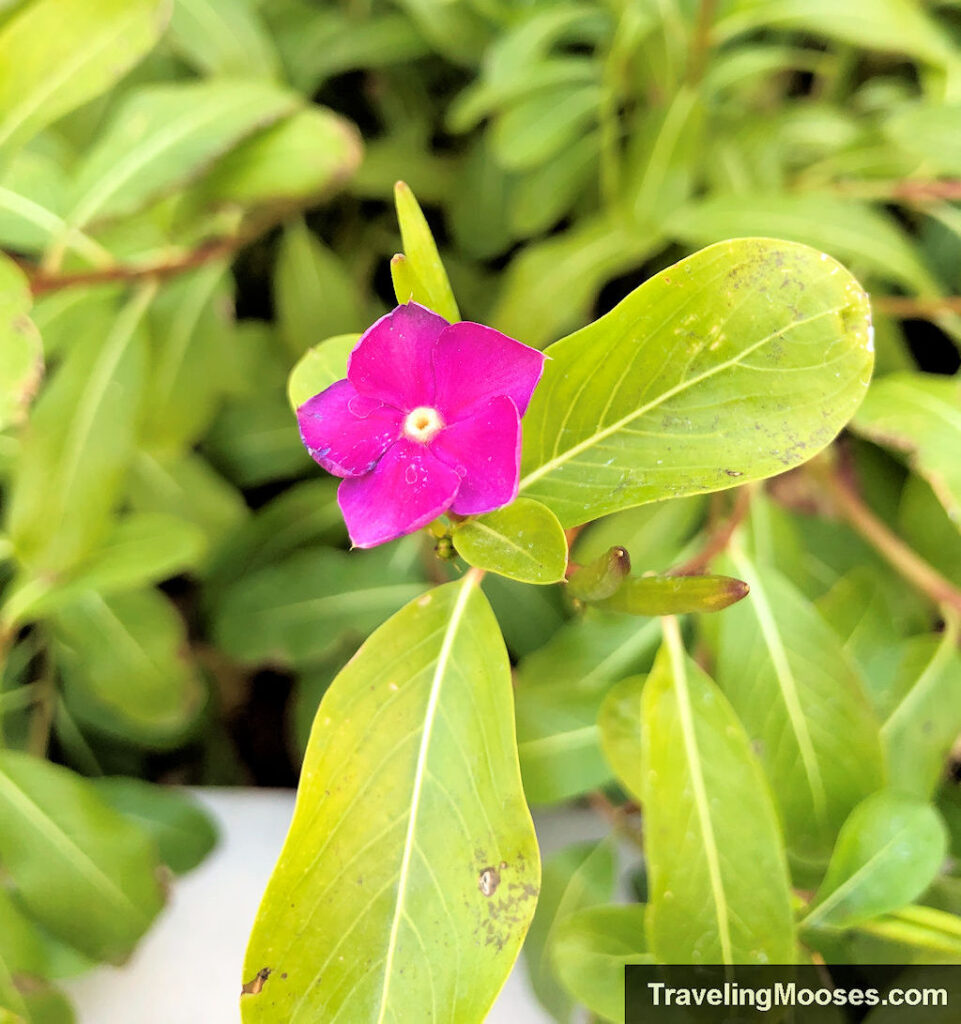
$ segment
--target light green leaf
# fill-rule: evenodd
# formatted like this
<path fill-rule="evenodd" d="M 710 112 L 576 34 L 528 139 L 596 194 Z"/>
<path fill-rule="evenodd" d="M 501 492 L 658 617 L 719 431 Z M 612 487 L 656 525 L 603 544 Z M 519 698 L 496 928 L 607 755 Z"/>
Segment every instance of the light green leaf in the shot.
<path fill-rule="evenodd" d="M 623 585 L 631 569 L 630 555 L 624 547 L 616 545 L 610 548 L 588 564 L 579 566 L 569 575 L 566 591 L 571 597 L 588 602 L 597 602 L 609 597 Z"/>
<path fill-rule="evenodd" d="M 158 785 L 134 778 L 115 776 L 93 780 L 93 786 L 101 798 L 114 809 L 139 825 L 156 840 L 161 860 L 177 874 L 184 874 L 200 864 L 217 844 L 217 829 L 213 820 L 185 791 Z"/>
<path fill-rule="evenodd" d="M 334 190 L 355 171 L 362 157 L 362 148 L 358 132 L 350 123 L 325 108 L 310 106 L 242 142 L 218 162 L 211 171 L 195 188 L 196 198 L 203 203 L 220 205 L 233 204 L 248 207 L 270 204 L 290 204 L 305 205 L 323 197 Z"/>
<path fill-rule="evenodd" d="M 767 774 L 780 809 L 791 854 L 811 864 L 826 861 L 837 831 L 854 806 L 880 785 L 883 774 L 879 724 L 869 706 L 859 678 L 834 631 L 794 587 L 769 566 L 760 568 L 736 545 L 730 565 L 752 587 L 749 596 L 720 616 L 716 679 L 739 716 Z"/>
<path fill-rule="evenodd" d="M 69 227 L 61 216 L 28 196 L 0 185 L 0 240 L 7 246 L 27 252 L 40 252 L 53 242 L 62 240 L 66 248 L 94 265 L 104 266 L 112 262 L 112 256 L 103 246 L 83 233 Z"/>
<path fill-rule="evenodd" d="M 567 544 L 563 529 L 552 512 L 536 501 L 521 498 L 502 509 L 457 523 L 452 533 L 456 550 L 469 564 L 525 583 L 548 584 L 563 580 L 567 563 Z"/>
<path fill-rule="evenodd" d="M 175 0 L 168 35 L 171 46 L 198 70 L 208 75 L 233 75 L 251 78 L 276 78 L 279 70 L 279 60 L 266 29 L 255 6 L 246 0 Z"/>
<path fill-rule="evenodd" d="M 68 703 L 77 716 L 101 730 L 144 745 L 161 748 L 180 742 L 204 703 L 204 687 L 192 663 L 185 657 L 186 629 L 175 608 L 165 596 L 154 590 L 144 589 L 105 597 L 91 590 L 54 614 L 52 621 L 56 643 L 56 656 L 62 670 Z"/>
<path fill-rule="evenodd" d="M 867 297 L 851 276 L 830 258 L 803 246 L 760 239 L 742 239 L 711 246 L 649 280 L 598 321 L 550 347 L 544 373 L 525 418 L 521 493 L 549 505 L 566 528 L 612 511 L 668 497 L 718 490 L 781 472 L 810 458 L 833 439 L 862 399 L 873 361 Z"/>
<path fill-rule="evenodd" d="M 656 576 L 627 578 L 613 595 L 597 603 L 598 607 L 607 610 L 643 616 L 714 612 L 722 610 L 743 599 L 748 592 L 748 585 L 741 580 L 727 576 L 707 575 L 703 576 Z"/>
<path fill-rule="evenodd" d="M 664 225 L 665 231 L 690 245 L 709 245 L 721 239 L 764 234 L 815 247 L 850 266 L 856 272 L 895 282 L 926 295 L 938 292 L 936 281 L 920 259 L 910 238 L 893 219 L 868 204 L 835 195 L 809 192 L 768 194 L 756 192 L 748 195 L 719 195 L 693 202 L 672 213 Z"/>
<path fill-rule="evenodd" d="M 94 221 L 135 213 L 154 199 L 199 175 L 217 158 L 253 132 L 296 110 L 299 99 L 291 92 L 268 83 L 238 79 L 167 83 L 144 87 L 128 95 L 77 169 L 70 211 L 64 218 L 73 227 L 82 228 Z"/>
<path fill-rule="evenodd" d="M 919 161 L 918 171 L 930 175 L 961 175 L 961 144 L 955 129 L 961 118 L 961 104 L 936 105 L 929 102 L 906 105 L 894 113 L 884 126 L 884 134 L 894 144 Z"/>
<path fill-rule="evenodd" d="M 932 486 L 957 528 L 961 531 L 961 461 L 957 458 L 961 445 L 961 380 L 934 374 L 901 372 L 888 375 L 873 382 L 864 401 L 852 421 L 852 428 L 872 441 L 907 453 L 912 467 Z"/>
<path fill-rule="evenodd" d="M 961 731 L 961 655 L 958 651 L 958 620 L 953 617 L 946 625 L 943 636 L 912 637 L 898 648 L 899 656 L 892 693 L 894 703 L 881 726 L 881 736 L 886 752 L 892 788 L 925 799 L 931 798 L 943 773 L 951 749 Z"/>
<path fill-rule="evenodd" d="M 241 998 L 244 1024 L 297 1019 L 385 1020 L 390 1016 L 455 1024 L 484 1018 L 515 960 L 533 914 L 540 879 L 539 858 L 531 820 L 521 792 L 511 716 L 511 685 L 508 659 L 491 612 L 471 574 L 411 603 L 375 633 L 337 678 L 321 704 L 311 737 L 292 826 L 254 927 L 244 966 L 245 983 L 271 970 L 258 993 Z"/>
<path fill-rule="evenodd" d="M 613 894 L 616 872 L 615 844 L 608 840 L 597 843 L 571 845 L 555 854 L 544 863 L 542 889 L 536 912 L 524 948 L 524 957 L 533 990 L 539 1000 L 561 1024 L 570 1024 L 574 1008 L 572 999 L 558 981 L 551 962 L 551 949 L 556 935 L 563 921 L 579 911 L 609 901 Z"/>
<path fill-rule="evenodd" d="M 655 962 L 646 945 L 646 908 L 642 905 L 622 905 L 608 904 L 583 909 L 568 916 L 559 923 L 553 938 L 551 954 L 556 974 L 575 998 L 593 1012 L 610 1021 L 623 1022 L 625 1001 L 624 988 L 625 966 L 629 964 L 650 964 Z"/>
<path fill-rule="evenodd" d="M 146 285 L 137 290 L 118 314 L 109 304 L 99 307 L 83 328 L 36 405 L 22 440 L 6 525 L 23 563 L 53 572 L 74 566 L 93 549 L 109 529 L 111 513 L 119 497 L 126 471 L 132 458 L 145 374 L 146 342 L 143 320 L 156 286 Z"/>
<path fill-rule="evenodd" d="M 642 787 L 641 768 L 641 697 L 646 675 L 635 675 L 620 681 L 610 688 L 599 709 L 597 721 L 601 748 L 605 757 L 618 780 L 636 799 L 640 800 Z"/>
<path fill-rule="evenodd" d="M 35 326 L 28 316 L 32 303 L 29 285 L 25 276 L 14 263 L 0 254 L 0 431 L 25 419 L 27 408 L 39 384 L 43 369 L 43 355 L 41 339 Z"/>
<path fill-rule="evenodd" d="M 842 827 L 825 877 L 815 897 L 813 908 L 802 923 L 806 926 L 853 927 L 877 915 L 894 911 L 916 899 L 934 879 L 946 854 L 947 836 L 943 821 L 931 805 L 911 797 L 887 791 L 879 791 L 858 805 Z"/>
<path fill-rule="evenodd" d="M 41 0 L 26 7 L 0 31 L 0 152 L 23 142 L 51 122 L 108 89 L 153 47 L 170 12 L 167 0 L 99 0 L 94 5 L 87 0 Z"/>
<path fill-rule="evenodd" d="M 230 330 L 233 320 L 233 300 L 231 283 L 223 262 L 215 261 L 197 271 L 180 276 L 160 290 L 150 310 L 149 323 L 151 338 L 150 381 L 142 430 L 143 446 L 152 451 L 173 455 L 189 448 L 201 438 L 214 416 L 225 389 L 222 366 L 233 357 Z"/>
<path fill-rule="evenodd" d="M 516 706 L 519 752 L 526 795 L 531 803 L 544 804 L 560 802 L 606 784 L 611 778 L 611 769 L 601 752 L 598 719 L 600 704 L 612 683 L 633 672 L 646 669 L 661 632 L 658 620 L 642 624 L 626 616 L 589 616 L 563 627 L 549 642 L 520 663 L 517 676 Z"/>
<path fill-rule="evenodd" d="M 152 841 L 145 833 L 105 805 L 86 781 L 64 768 L 14 751 L 0 751 L 0 857 L 26 909 L 49 931 L 91 957 L 121 963 L 158 914 L 163 902 Z"/>
<path fill-rule="evenodd" d="M 130 513 L 119 520 L 104 542 L 66 578 L 54 582 L 41 578 L 27 578 L 19 588 L 14 585 L 6 597 L 4 616 L 11 622 L 21 622 L 43 617 L 75 599 L 87 590 L 96 590 L 103 596 L 160 582 L 199 563 L 206 551 L 207 543 L 202 531 L 194 524 L 164 513 Z"/>
<path fill-rule="evenodd" d="M 427 306 L 449 321 L 455 322 L 460 320 L 460 314 L 429 226 L 413 193 L 404 182 L 396 182 L 394 194 L 405 256 L 415 277 L 424 288 Z"/>
<path fill-rule="evenodd" d="M 274 290 L 281 335 L 292 353 L 298 357 L 327 337 L 361 329 L 365 326 L 362 304 L 357 288 L 343 263 L 311 233 L 302 220 L 286 226 L 278 254 L 274 282 Z"/>
<path fill-rule="evenodd" d="M 288 397 L 291 408 L 295 410 L 310 398 L 329 387 L 333 383 L 346 377 L 347 359 L 359 340 L 360 334 L 345 334 L 330 338 L 307 350 L 291 371 L 288 383 Z"/>
<path fill-rule="evenodd" d="M 271 662 L 284 664 L 314 661 L 327 655 L 346 633 L 362 637 L 426 588 L 406 566 L 398 563 L 398 547 L 366 552 L 346 552 L 318 548 L 302 551 L 242 578 L 227 589 L 216 611 L 214 630 L 218 645 L 232 657 L 247 664 Z"/>
<path fill-rule="evenodd" d="M 751 749 L 748 737 L 722 692 L 685 654 L 676 623 L 665 619 L 665 641 L 642 692 L 641 778 L 649 884 L 648 937 L 652 953 L 661 963 L 793 963 L 796 955 L 788 874 L 780 828 L 767 784 Z"/>

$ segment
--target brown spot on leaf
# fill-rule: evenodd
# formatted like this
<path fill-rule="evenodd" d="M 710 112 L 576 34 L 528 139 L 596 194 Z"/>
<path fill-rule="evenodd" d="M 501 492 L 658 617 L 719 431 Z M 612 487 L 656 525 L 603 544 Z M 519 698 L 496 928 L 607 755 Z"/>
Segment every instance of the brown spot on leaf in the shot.
<path fill-rule="evenodd" d="M 497 889 L 500 883 L 500 873 L 494 866 L 483 868 L 479 876 L 478 887 L 483 895 L 489 898 L 493 896 Z"/>
<path fill-rule="evenodd" d="M 264 967 L 257 973 L 253 979 L 242 986 L 242 995 L 256 995 L 261 992 L 267 980 L 272 972 L 272 968 Z"/>

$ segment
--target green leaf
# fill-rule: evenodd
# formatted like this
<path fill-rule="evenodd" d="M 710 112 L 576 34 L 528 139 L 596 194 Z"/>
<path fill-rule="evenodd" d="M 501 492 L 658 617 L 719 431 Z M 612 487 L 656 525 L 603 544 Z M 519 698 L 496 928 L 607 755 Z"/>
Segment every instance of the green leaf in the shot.
<path fill-rule="evenodd" d="M 310 398 L 322 391 L 338 380 L 345 378 L 347 359 L 359 340 L 360 334 L 345 334 L 335 337 L 329 338 L 306 351 L 291 371 L 288 383 L 288 397 L 291 407 L 295 410 Z"/>
<path fill-rule="evenodd" d="M 307 352 L 322 339 L 363 328 L 365 318 L 358 290 L 343 263 L 311 233 L 302 220 L 286 226 L 278 254 L 274 283 L 274 289 L 281 335 L 292 353 L 296 355 Z"/>
<path fill-rule="evenodd" d="M 217 828 L 212 818 L 185 791 L 149 783 L 139 779 L 116 776 L 93 780 L 93 786 L 101 798 L 115 810 L 136 823 L 152 836 L 157 844 L 161 860 L 177 874 L 184 874 L 200 864 L 217 844 Z"/>
<path fill-rule="evenodd" d="M 883 771 L 878 723 L 869 707 L 858 675 L 842 649 L 840 639 L 801 594 L 772 568 L 756 566 L 739 547 L 733 548 L 732 567 L 752 587 L 748 597 L 720 616 L 717 664 L 717 680 L 740 717 L 767 774 L 779 805 L 791 854 L 811 864 L 826 861 L 838 829 L 855 805 L 880 785 Z"/>
<path fill-rule="evenodd" d="M 830 194 L 788 193 L 713 196 L 687 205 L 672 213 L 664 225 L 666 231 L 689 245 L 708 245 L 724 238 L 735 238 L 763 233 L 814 247 L 849 265 L 857 272 L 896 282 L 909 289 L 925 294 L 937 293 L 936 281 L 925 266 L 910 238 L 893 219 L 868 204 Z"/>
<path fill-rule="evenodd" d="M 614 594 L 622 585 L 631 568 L 630 556 L 625 548 L 620 546 L 613 546 L 588 565 L 580 566 L 571 573 L 567 585 L 567 592 L 571 597 L 585 601 L 600 601 Z"/>
<path fill-rule="evenodd" d="M 362 156 L 362 147 L 358 132 L 350 123 L 325 108 L 310 106 L 245 140 L 220 160 L 195 188 L 196 196 L 202 203 L 219 205 L 236 204 L 246 207 L 283 204 L 305 205 L 321 198 L 333 191 L 356 170 Z"/>
<path fill-rule="evenodd" d="M 414 276 L 423 287 L 427 306 L 449 321 L 455 322 L 460 320 L 460 314 L 429 226 L 413 193 L 404 182 L 396 182 L 394 196 L 402 238 L 404 254 Z"/>
<path fill-rule="evenodd" d="M 66 769 L 14 751 L 0 751 L 0 857 L 26 909 L 49 931 L 91 957 L 117 963 L 123 961 L 160 911 L 163 901 L 156 873 L 157 863 L 151 840 L 143 831 L 106 806 L 87 782 Z"/>
<path fill-rule="evenodd" d="M 642 787 L 641 768 L 641 697 L 646 675 L 635 675 L 622 680 L 612 686 L 604 698 L 599 710 L 597 720 L 601 748 L 606 759 L 618 780 L 636 799 L 640 800 Z"/>
<path fill-rule="evenodd" d="M 665 620 L 665 643 L 642 692 L 641 778 L 650 897 L 647 932 L 652 954 L 662 963 L 792 963 L 796 957 L 788 872 L 778 820 L 764 776 L 752 752 L 749 738 L 717 685 L 686 656 L 675 621 Z"/>
<path fill-rule="evenodd" d="M 207 543 L 202 531 L 194 524 L 164 513 L 130 513 L 119 520 L 104 542 L 67 578 L 51 582 L 44 579 L 27 579 L 19 590 L 12 588 L 6 599 L 5 612 L 8 621 L 17 622 L 43 617 L 77 598 L 83 591 L 96 590 L 103 596 L 160 582 L 199 563 L 206 551 Z"/>
<path fill-rule="evenodd" d="M 912 466 L 933 488 L 957 528 L 961 531 L 961 469 L 957 456 L 961 443 L 961 380 L 934 374 L 900 372 L 888 375 L 873 382 L 864 401 L 852 421 L 852 428 L 872 441 L 907 453 Z"/>
<path fill-rule="evenodd" d="M 567 542 L 561 525 L 550 510 L 536 501 L 521 498 L 506 507 L 484 515 L 470 518 L 455 525 L 452 536 L 456 550 L 469 564 L 525 583 L 548 584 L 563 580 L 567 563 Z"/>
<path fill-rule="evenodd" d="M 146 340 L 143 319 L 156 287 L 149 284 L 136 291 L 118 314 L 108 304 L 89 319 L 37 403 L 23 436 L 6 526 L 23 562 L 51 572 L 71 567 L 87 555 L 108 531 L 111 513 L 120 495 L 126 470 L 132 459 L 145 370 Z"/>
<path fill-rule="evenodd" d="M 517 659 L 525 657 L 548 642 L 565 621 L 565 611 L 559 587 L 531 587 L 495 574 L 487 574 L 483 582 L 483 589 L 496 615 L 508 647 L 513 657 Z"/>
<path fill-rule="evenodd" d="M 13 262 L 0 254 L 0 431 L 23 421 L 28 406 L 39 385 L 43 370 L 43 355 L 41 339 L 35 326 L 28 316 L 32 303 L 28 280 Z"/>
<path fill-rule="evenodd" d="M 643 616 L 717 612 L 745 598 L 750 587 L 741 580 L 727 576 L 707 575 L 703 576 L 662 576 L 636 577 L 627 579 L 613 595 L 596 603 L 601 609 Z"/>
<path fill-rule="evenodd" d="M 237 660 L 247 664 L 274 663 L 284 664 L 308 662 L 325 657 L 345 635 L 364 636 L 404 604 L 423 591 L 426 586 L 397 558 L 402 549 L 394 547 L 368 552 L 345 552 L 318 548 L 297 552 L 285 559 L 245 576 L 227 589 L 215 612 L 214 631 L 218 646 Z"/>
<path fill-rule="evenodd" d="M 175 0 L 168 35 L 171 46 L 199 71 L 209 75 L 241 76 L 249 78 L 276 78 L 279 70 L 279 60 L 266 29 L 255 6 L 245 0 Z"/>
<path fill-rule="evenodd" d="M 931 798 L 944 771 L 948 756 L 961 730 L 961 655 L 958 651 L 958 621 L 953 617 L 947 624 L 943 636 L 913 637 L 901 645 L 892 693 L 895 701 L 881 726 L 881 737 L 885 747 L 892 788 L 925 799 Z"/>
<path fill-rule="evenodd" d="M 521 493 L 549 505 L 566 528 L 619 509 L 664 498 L 722 489 L 784 471 L 808 459 L 832 440 L 862 399 L 873 360 L 867 297 L 847 271 L 826 256 L 802 246 L 757 238 L 717 244 L 656 275 L 596 322 L 550 347 L 544 374 L 525 417 Z"/>
<path fill-rule="evenodd" d="M 961 145 L 953 128 L 961 115 L 961 104 L 937 105 L 928 102 L 907 104 L 897 111 L 884 123 L 884 135 L 895 145 L 916 159 L 923 168 L 925 173 L 951 176 L 961 174 Z"/>
<path fill-rule="evenodd" d="M 245 961 L 244 981 L 265 978 L 259 992 L 241 998 L 244 1024 L 292 1019 L 299 1013 L 318 1019 L 372 1020 L 404 1015 L 451 1024 L 484 1018 L 520 950 L 536 901 L 541 872 L 534 832 L 521 790 L 512 725 L 510 666 L 492 614 L 472 575 L 412 602 L 373 635 L 327 691 L 315 721 L 292 825 L 256 922 Z"/>
<path fill-rule="evenodd" d="M 642 905 L 620 905 L 608 904 L 583 909 L 568 916 L 559 923 L 553 937 L 551 956 L 556 974 L 573 996 L 590 1010 L 605 1019 L 617 1022 L 624 1022 L 624 988 L 625 966 L 629 964 L 651 964 L 656 961 L 647 950 L 645 935 L 647 909 Z"/>
<path fill-rule="evenodd" d="M 233 300 L 231 282 L 223 263 L 216 261 L 196 271 L 180 276 L 160 290 L 150 310 L 149 323 L 151 335 L 150 382 L 145 420 L 141 434 L 144 447 L 152 451 L 173 455 L 192 447 L 204 434 L 215 414 L 224 390 L 222 367 L 232 356 L 230 328 L 233 321 Z"/>
<path fill-rule="evenodd" d="M 152 48 L 161 33 L 170 8 L 166 0 L 100 0 L 94 5 L 85 0 L 41 0 L 26 7 L 0 31 L 0 152 L 21 143 L 50 123 L 108 89 Z"/>
<path fill-rule="evenodd" d="M 804 926 L 853 927 L 878 915 L 896 910 L 917 898 L 934 879 L 946 854 L 947 836 L 942 819 L 930 804 L 908 796 L 880 790 L 857 806 L 842 827 L 825 877 L 815 897 L 813 907 L 804 920 Z"/>
<path fill-rule="evenodd" d="M 640 624 L 628 617 L 590 616 L 561 628 L 551 641 L 522 661 L 517 674 L 516 708 L 519 751 L 526 795 L 532 804 L 558 803 L 608 783 L 612 772 L 601 751 L 597 716 L 604 697 L 613 682 L 648 666 L 660 632 L 659 621 Z"/>
<path fill-rule="evenodd" d="M 615 846 L 610 840 L 597 843 L 571 845 L 555 854 L 544 863 L 542 889 L 536 912 L 524 948 L 524 956 L 532 987 L 537 997 L 557 1021 L 569 1024 L 574 1007 L 571 998 L 557 980 L 551 961 L 551 949 L 562 922 L 578 911 L 607 902 L 613 895 L 616 870 Z"/>
<path fill-rule="evenodd" d="M 237 80 L 211 80 L 146 86 L 128 95 L 77 169 L 70 211 L 64 218 L 72 227 L 83 228 L 91 222 L 128 215 L 204 171 L 217 158 L 253 132 L 296 110 L 299 102 L 295 94 L 265 82 Z"/>
<path fill-rule="evenodd" d="M 201 708 L 205 697 L 202 682 L 185 656 L 186 638 L 184 625 L 172 603 L 156 590 L 137 590 L 105 597 L 91 590 L 55 613 L 52 621 L 55 634 L 57 659 L 62 669 L 68 702 L 81 719 L 119 737 L 159 748 L 179 742 Z"/>

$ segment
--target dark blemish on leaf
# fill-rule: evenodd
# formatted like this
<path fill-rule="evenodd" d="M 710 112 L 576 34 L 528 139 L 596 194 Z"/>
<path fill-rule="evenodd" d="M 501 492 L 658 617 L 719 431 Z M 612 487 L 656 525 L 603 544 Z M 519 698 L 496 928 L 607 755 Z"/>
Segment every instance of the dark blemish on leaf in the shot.
<path fill-rule="evenodd" d="M 264 967 L 257 973 L 253 979 L 242 986 L 242 995 L 258 995 L 262 990 L 266 982 L 272 973 L 272 969 L 268 967 Z"/>
<path fill-rule="evenodd" d="M 489 898 L 493 896 L 497 889 L 500 883 L 500 875 L 498 870 L 493 867 L 486 867 L 481 871 L 478 881 L 478 887 L 484 896 Z"/>
<path fill-rule="evenodd" d="M 288 976 L 286 971 L 281 974 L 281 980 L 286 980 Z"/>
<path fill-rule="evenodd" d="M 508 866 L 507 862 L 505 861 L 501 861 L 500 866 L 500 870 L 505 870 Z"/>
<path fill-rule="evenodd" d="M 726 468 L 724 471 L 728 476 L 733 477 L 739 477 L 743 475 L 743 472 Z"/>

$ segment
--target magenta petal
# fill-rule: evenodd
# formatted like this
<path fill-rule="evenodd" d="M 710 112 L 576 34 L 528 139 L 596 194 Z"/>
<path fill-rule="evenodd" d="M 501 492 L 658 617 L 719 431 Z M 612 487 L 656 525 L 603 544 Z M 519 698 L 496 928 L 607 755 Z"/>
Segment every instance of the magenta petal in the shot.
<path fill-rule="evenodd" d="M 330 473 L 342 477 L 360 476 L 369 473 L 383 454 L 401 433 L 403 414 L 396 408 L 360 395 L 350 381 L 342 379 L 298 407 L 297 416 L 302 440 L 312 458 Z"/>
<path fill-rule="evenodd" d="M 400 306 L 373 324 L 364 334 L 351 354 L 348 363 L 348 378 L 361 393 L 409 411 L 418 406 L 431 405 L 434 397 L 433 348 L 442 331 L 449 326 L 446 320 L 415 302 Z"/>
<path fill-rule="evenodd" d="M 485 513 L 508 504 L 517 496 L 521 446 L 520 418 L 512 399 L 501 396 L 489 401 L 482 409 L 471 416 L 452 424 L 436 436 L 431 446 L 437 456 L 463 478 L 451 508 L 455 513 L 464 515 Z"/>
<path fill-rule="evenodd" d="M 460 322 L 448 327 L 440 337 L 434 349 L 434 373 L 436 385 L 436 405 L 447 421 L 451 422 L 477 411 L 494 396 L 505 395 L 512 399 L 520 415 L 526 411 L 532 393 L 542 374 L 545 357 L 540 351 L 522 344 L 491 328 L 471 322 Z"/>
<path fill-rule="evenodd" d="M 338 499 L 352 543 L 357 547 L 368 548 L 384 543 L 423 527 L 448 509 L 461 483 L 460 476 L 435 456 L 427 446 L 402 438 L 384 454 L 373 471 L 366 476 L 344 480 L 338 490 Z"/>

